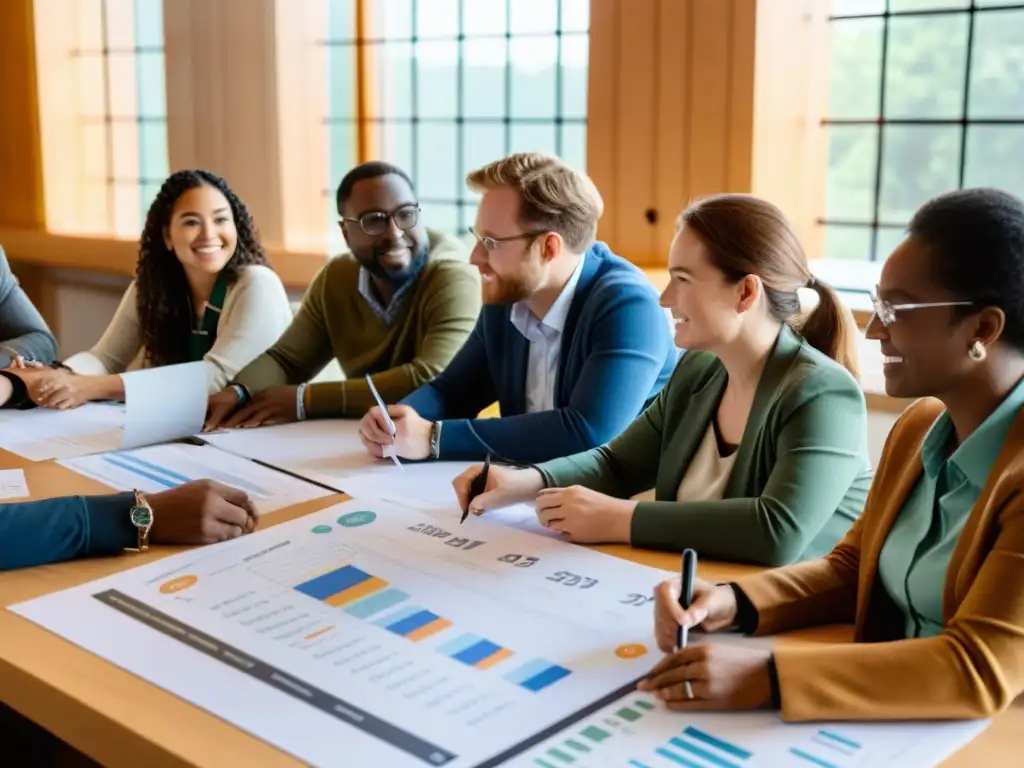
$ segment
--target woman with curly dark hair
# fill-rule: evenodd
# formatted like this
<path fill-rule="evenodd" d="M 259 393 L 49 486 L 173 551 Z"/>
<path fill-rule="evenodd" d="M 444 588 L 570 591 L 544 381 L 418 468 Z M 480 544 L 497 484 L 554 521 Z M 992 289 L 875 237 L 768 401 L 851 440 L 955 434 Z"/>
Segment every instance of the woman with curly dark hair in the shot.
<path fill-rule="evenodd" d="M 123 382 L 118 374 L 128 370 L 203 360 L 209 371 L 209 393 L 218 393 L 239 370 L 275 342 L 291 321 L 292 314 L 283 283 L 270 268 L 251 215 L 223 178 L 204 170 L 178 170 L 165 181 L 149 209 L 141 240 L 135 281 L 129 286 L 108 328 L 92 350 L 76 354 L 65 362 L 67 368 L 49 373 L 32 387 L 33 398 L 40 405 L 59 408 L 73 407 L 90 400 L 118 399 L 124 396 Z"/>

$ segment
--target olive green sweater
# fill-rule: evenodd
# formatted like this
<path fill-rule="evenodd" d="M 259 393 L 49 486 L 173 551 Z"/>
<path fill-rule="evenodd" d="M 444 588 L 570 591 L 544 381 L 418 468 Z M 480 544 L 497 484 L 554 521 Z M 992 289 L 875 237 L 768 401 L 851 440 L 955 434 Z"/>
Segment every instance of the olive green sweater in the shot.
<path fill-rule="evenodd" d="M 295 317 L 278 341 L 239 373 L 235 380 L 254 394 L 272 387 L 310 381 L 333 359 L 337 359 L 347 378 L 344 382 L 318 382 L 310 385 L 304 394 L 307 418 L 360 417 L 375 403 L 364 378 L 368 372 L 384 401 L 394 404 L 441 372 L 461 347 L 474 328 L 482 304 L 479 271 L 468 263 L 468 248 L 460 241 L 428 228 L 430 250 L 427 265 L 402 297 L 400 306 L 390 323 L 383 322 L 359 291 L 360 264 L 349 253 L 329 261 L 314 278 Z"/>
<path fill-rule="evenodd" d="M 655 487 L 655 501 L 638 503 L 631 522 L 631 543 L 633 547 L 676 550 L 691 547 L 708 558 L 778 566 L 826 554 L 841 539 L 862 511 L 870 481 L 865 400 L 857 381 L 843 368 L 807 344 L 785 325 L 763 372 L 722 500 L 676 501 L 678 488 L 719 406 L 728 378 L 721 361 L 710 352 L 686 352 L 658 399 L 617 438 L 600 448 L 538 465 L 548 488 L 579 484 L 621 499 Z"/>

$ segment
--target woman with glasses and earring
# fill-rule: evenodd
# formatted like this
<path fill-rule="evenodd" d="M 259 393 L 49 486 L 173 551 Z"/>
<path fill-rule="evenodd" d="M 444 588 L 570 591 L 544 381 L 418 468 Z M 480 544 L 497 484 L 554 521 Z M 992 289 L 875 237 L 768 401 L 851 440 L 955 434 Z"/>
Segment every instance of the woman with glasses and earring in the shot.
<path fill-rule="evenodd" d="M 403 170 L 384 162 L 368 162 L 355 167 L 342 180 L 337 191 L 339 225 L 351 253 L 329 261 L 314 278 L 291 325 L 272 346 L 238 374 L 227 388 L 210 398 L 206 429 L 268 425 L 312 418 L 360 417 L 375 403 L 366 374 L 385 401 L 392 404 L 434 377 L 446 366 L 472 331 L 481 307 L 480 280 L 476 269 L 469 264 L 469 250 L 461 241 L 425 227 L 413 184 Z M 344 381 L 309 382 L 334 358 L 347 377 Z"/>
<path fill-rule="evenodd" d="M 896 421 L 883 452 L 864 511 L 845 538 L 824 558 L 748 576 L 726 586 L 700 582 L 689 610 L 678 607 L 679 580 L 669 580 L 657 588 L 656 633 L 665 657 L 642 684 L 675 710 L 779 708 L 785 720 L 981 719 L 1002 711 L 1024 692 L 1024 384 L 1024 202 L 1000 190 L 974 189 L 946 194 L 927 203 L 913 216 L 908 236 L 885 263 L 867 335 L 881 344 L 888 395 L 919 399 Z M 804 626 L 854 622 L 854 643 L 779 648 L 774 653 L 737 646 L 697 644 L 675 650 L 678 626 L 769 635 Z"/>

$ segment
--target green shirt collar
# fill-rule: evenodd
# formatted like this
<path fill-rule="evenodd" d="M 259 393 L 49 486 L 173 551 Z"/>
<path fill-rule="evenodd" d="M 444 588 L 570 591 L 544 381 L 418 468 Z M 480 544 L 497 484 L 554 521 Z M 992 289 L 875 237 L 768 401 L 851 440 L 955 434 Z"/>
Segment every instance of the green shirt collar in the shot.
<path fill-rule="evenodd" d="M 949 458 L 949 462 L 977 489 L 981 489 L 1002 448 L 1010 428 L 1024 404 L 1024 381 L 1022 379 L 1000 404 L 966 440 L 961 444 Z M 929 430 L 922 445 L 922 460 L 925 472 L 932 480 L 939 476 L 946 461 L 945 449 L 954 432 L 953 424 L 945 410 Z"/>

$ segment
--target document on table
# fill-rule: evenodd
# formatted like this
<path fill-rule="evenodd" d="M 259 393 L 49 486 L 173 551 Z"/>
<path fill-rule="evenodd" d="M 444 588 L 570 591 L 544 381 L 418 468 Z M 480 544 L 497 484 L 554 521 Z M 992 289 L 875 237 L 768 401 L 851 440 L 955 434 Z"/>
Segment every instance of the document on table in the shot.
<path fill-rule="evenodd" d="M 404 462 L 401 470 L 387 460 L 377 459 L 366 451 L 358 437 L 358 422 L 351 420 L 313 420 L 284 425 L 244 430 L 227 430 L 200 436 L 208 443 L 223 450 L 277 466 L 357 497 L 372 497 L 409 506 L 451 523 L 462 515 L 451 482 L 466 469 L 482 462 Z M 538 522 L 534 503 L 521 503 L 486 513 L 487 520 L 541 535 L 558 538 L 560 534 L 546 529 Z M 472 515 L 464 525 L 471 527 L 477 518 Z"/>
<path fill-rule="evenodd" d="M 14 469 L 10 470 L 0 470 L 0 500 L 22 499 L 26 498 L 30 495 L 24 470 L 20 469 Z"/>
<path fill-rule="evenodd" d="M 882 723 L 838 723 L 788 724 L 773 713 L 685 713 L 668 711 L 655 697 L 632 692 L 587 717 L 582 718 L 504 765 L 555 768 L 571 763 L 576 768 L 603 768 L 607 766 L 629 766 L 633 768 L 705 768 L 842 768 L 892 766 L 903 768 L 926 768 L 937 765 L 985 729 L 989 721 Z"/>
<path fill-rule="evenodd" d="M 207 373 L 203 363 L 189 363 L 121 374 L 125 385 L 125 404 L 89 403 L 77 408 L 61 411 L 41 408 L 25 411 L 0 411 L 0 447 L 33 461 L 71 458 L 95 453 L 139 447 L 191 436 L 201 429 L 205 417 L 207 398 Z"/>
<path fill-rule="evenodd" d="M 210 446 L 168 444 L 122 452 L 106 453 L 64 460 L 59 463 L 81 474 L 96 480 L 115 490 L 137 489 L 150 494 L 176 487 L 187 482 L 203 479 L 212 479 L 246 492 L 261 515 L 296 504 L 330 495 L 328 490 Z"/>
<path fill-rule="evenodd" d="M 652 634 L 651 593 L 665 572 L 575 546 L 480 521 L 471 534 L 402 506 L 356 500 L 225 543 L 192 550 L 10 608 L 14 612 L 315 766 L 480 766 L 541 734 L 571 713 L 592 705 L 644 675 L 659 657 Z"/>

